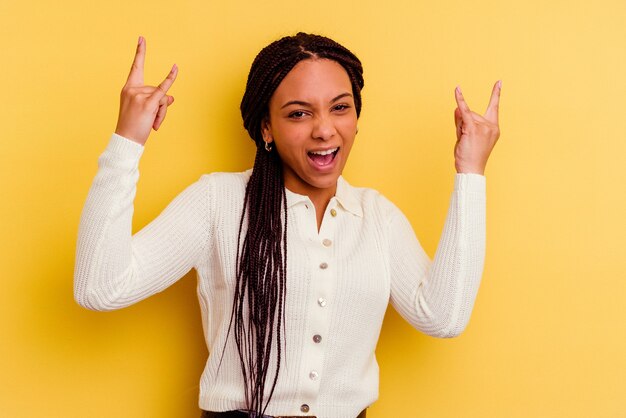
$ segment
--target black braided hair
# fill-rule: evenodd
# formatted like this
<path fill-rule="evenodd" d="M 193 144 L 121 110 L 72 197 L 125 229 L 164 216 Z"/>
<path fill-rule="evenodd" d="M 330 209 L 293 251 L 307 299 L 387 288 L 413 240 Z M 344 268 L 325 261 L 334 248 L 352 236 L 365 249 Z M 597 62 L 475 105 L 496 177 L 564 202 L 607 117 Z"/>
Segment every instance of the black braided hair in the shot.
<path fill-rule="evenodd" d="M 287 207 L 282 164 L 275 146 L 268 152 L 265 148 L 262 130 L 263 124 L 269 117 L 269 101 L 277 87 L 298 62 L 307 59 L 325 58 L 333 60 L 343 66 L 351 80 L 357 118 L 361 109 L 361 90 L 364 85 L 362 66 L 357 57 L 347 49 L 329 38 L 317 35 L 300 33 L 282 38 L 263 48 L 253 61 L 240 107 L 244 126 L 257 147 L 256 156 L 252 173 L 246 188 L 244 205 L 240 222 L 234 300 L 228 334 L 233 330 L 238 350 L 245 387 L 246 408 L 252 414 L 262 415 L 270 402 L 276 386 L 280 369 L 284 342 L 287 248 Z M 272 351 L 275 345 L 277 361 L 272 383 L 267 392 L 266 385 Z"/>

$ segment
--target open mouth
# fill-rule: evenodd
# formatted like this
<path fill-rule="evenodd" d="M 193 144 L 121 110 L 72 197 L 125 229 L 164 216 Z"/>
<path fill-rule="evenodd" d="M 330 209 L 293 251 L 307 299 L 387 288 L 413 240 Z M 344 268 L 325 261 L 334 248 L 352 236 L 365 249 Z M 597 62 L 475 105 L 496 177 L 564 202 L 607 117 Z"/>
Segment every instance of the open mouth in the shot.
<path fill-rule="evenodd" d="M 308 156 L 311 161 L 317 166 L 322 167 L 330 165 L 334 160 L 339 150 L 339 147 L 321 151 L 312 151 L 308 152 Z"/>

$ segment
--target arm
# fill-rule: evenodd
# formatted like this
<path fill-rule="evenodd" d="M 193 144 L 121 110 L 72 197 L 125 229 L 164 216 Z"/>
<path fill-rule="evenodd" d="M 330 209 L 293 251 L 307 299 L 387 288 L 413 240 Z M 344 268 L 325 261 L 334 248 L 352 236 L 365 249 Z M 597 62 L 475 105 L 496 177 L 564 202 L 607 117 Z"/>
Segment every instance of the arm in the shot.
<path fill-rule="evenodd" d="M 445 224 L 433 262 L 427 256 L 416 237 L 408 220 L 400 211 L 396 210 L 390 221 L 390 240 L 391 302 L 395 309 L 415 328 L 429 335 L 437 337 L 451 337 L 458 336 L 468 324 L 482 275 L 485 253 L 485 177 L 477 174 L 457 174 Z"/>
<path fill-rule="evenodd" d="M 173 103 L 173 97 L 166 94 L 176 78 L 178 70 L 175 64 L 165 80 L 156 87 L 144 85 L 143 71 L 146 51 L 145 38 L 139 37 L 131 70 L 120 96 L 120 109 L 116 130 L 106 150 L 99 159 L 99 169 L 90 191 L 82 213 L 79 231 L 74 278 L 74 292 L 77 302 L 87 308 L 98 310 L 109 310 L 127 306 L 167 287 L 191 268 L 202 245 L 201 228 L 194 230 L 202 221 L 208 219 L 203 213 L 207 209 L 201 182 L 190 187 L 172 202 L 160 217 L 135 236 L 131 237 L 133 204 L 138 176 L 138 162 L 151 130 L 157 130 L 165 118 L 167 107 Z"/>
<path fill-rule="evenodd" d="M 494 83 L 489 104 L 484 116 L 472 111 L 467 104 L 459 86 L 455 90 L 455 98 L 458 107 L 454 111 L 457 141 L 454 148 L 456 174 L 453 192 L 442 236 L 433 262 L 430 261 L 417 240 L 407 219 L 398 209 L 390 222 L 391 234 L 390 240 L 391 268 L 391 301 L 402 316 L 416 328 L 432 336 L 451 337 L 459 335 L 467 326 L 481 279 L 484 264 L 485 248 L 485 179 L 483 175 L 490 154 L 500 135 L 498 117 L 502 82 Z"/>
<path fill-rule="evenodd" d="M 99 159 L 99 169 L 89 192 L 81 217 L 79 229 L 74 278 L 74 292 L 76 301 L 82 306 L 95 310 L 109 310 L 121 308 L 132 304 L 164 289 L 188 272 L 194 266 L 206 247 L 209 235 L 208 182 L 204 178 L 190 186 L 171 202 L 157 218 L 135 235 L 131 235 L 133 204 L 138 176 L 138 163 L 144 147 L 113 133 L 106 150 Z"/>

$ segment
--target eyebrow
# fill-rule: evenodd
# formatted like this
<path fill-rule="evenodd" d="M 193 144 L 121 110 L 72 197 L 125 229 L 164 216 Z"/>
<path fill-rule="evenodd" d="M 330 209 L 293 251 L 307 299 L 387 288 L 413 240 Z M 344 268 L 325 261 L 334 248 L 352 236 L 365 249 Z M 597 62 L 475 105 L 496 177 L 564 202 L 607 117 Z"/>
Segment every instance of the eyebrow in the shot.
<path fill-rule="evenodd" d="M 294 100 L 286 103 L 280 108 L 282 109 L 291 105 L 297 105 L 311 107 L 311 104 L 304 101 Z M 345 97 L 352 97 L 352 94 L 346 92 L 339 95 L 332 99 L 329 103 L 332 104 Z"/>

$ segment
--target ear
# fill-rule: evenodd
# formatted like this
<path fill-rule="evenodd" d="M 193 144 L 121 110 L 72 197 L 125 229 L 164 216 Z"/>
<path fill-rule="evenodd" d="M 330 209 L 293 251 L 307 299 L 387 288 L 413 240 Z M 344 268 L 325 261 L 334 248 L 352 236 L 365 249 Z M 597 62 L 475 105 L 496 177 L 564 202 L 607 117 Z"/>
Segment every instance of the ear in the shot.
<path fill-rule="evenodd" d="M 273 142 L 273 138 L 271 134 L 271 128 L 270 124 L 269 119 L 267 116 L 266 118 L 264 118 L 261 124 L 261 128 L 263 139 L 266 143 L 270 143 Z"/>

